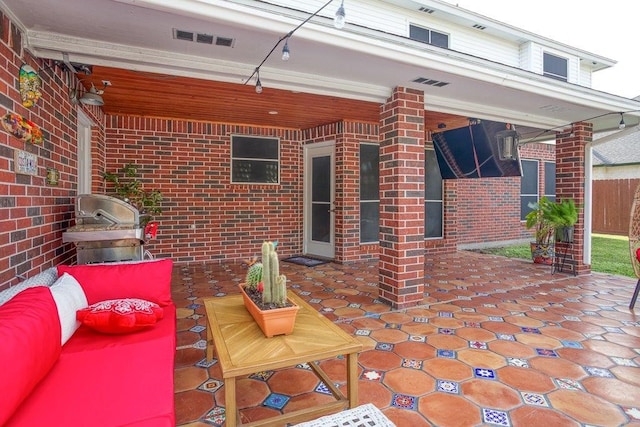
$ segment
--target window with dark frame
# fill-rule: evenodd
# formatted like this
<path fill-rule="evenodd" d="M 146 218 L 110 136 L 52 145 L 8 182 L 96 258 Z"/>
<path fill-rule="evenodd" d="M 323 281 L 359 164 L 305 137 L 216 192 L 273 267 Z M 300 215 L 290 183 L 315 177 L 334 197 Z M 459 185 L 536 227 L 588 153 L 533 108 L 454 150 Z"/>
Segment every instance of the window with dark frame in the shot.
<path fill-rule="evenodd" d="M 551 78 L 563 81 L 568 81 L 568 60 L 564 58 L 545 52 L 543 55 L 543 75 Z"/>
<path fill-rule="evenodd" d="M 520 198 L 521 200 L 521 213 L 520 218 L 523 222 L 526 218 L 526 215 L 532 210 L 528 205 L 530 203 L 534 203 L 538 202 L 538 185 L 539 181 L 538 177 L 539 175 L 538 171 L 539 163 L 537 160 L 523 160 L 521 162 L 522 170 Z"/>
<path fill-rule="evenodd" d="M 279 184 L 279 138 L 273 138 L 261 137 L 238 135 L 231 136 L 231 183 L 242 183 Z"/>
<path fill-rule="evenodd" d="M 379 146 L 376 144 L 360 143 L 360 243 L 375 243 L 379 241 Z"/>
<path fill-rule="evenodd" d="M 554 201 L 556 200 L 556 166 L 555 162 L 544 162 L 544 194 L 549 200 Z"/>
<path fill-rule="evenodd" d="M 425 199 L 424 203 L 425 217 L 425 221 L 424 238 L 443 238 L 443 217 L 444 213 L 443 192 L 443 181 L 440 172 L 435 153 L 432 147 L 425 149 Z"/>
<path fill-rule="evenodd" d="M 417 41 L 444 48 L 449 48 L 449 36 L 446 34 L 422 27 L 411 24 L 410 23 L 409 34 L 410 39 Z"/>

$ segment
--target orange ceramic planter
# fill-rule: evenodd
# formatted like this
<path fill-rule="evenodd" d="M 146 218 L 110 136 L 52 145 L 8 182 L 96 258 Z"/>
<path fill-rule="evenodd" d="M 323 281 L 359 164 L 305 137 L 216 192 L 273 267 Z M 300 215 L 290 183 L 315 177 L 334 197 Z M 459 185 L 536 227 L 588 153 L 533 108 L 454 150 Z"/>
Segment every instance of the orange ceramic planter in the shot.
<path fill-rule="evenodd" d="M 289 300 L 287 301 L 293 306 L 266 310 L 261 310 L 249 297 L 244 290 L 243 284 L 239 285 L 243 298 L 243 301 L 246 308 L 260 328 L 266 337 L 272 337 L 276 335 L 287 335 L 292 333 L 294 328 L 295 320 L 298 311 L 300 307 Z"/>

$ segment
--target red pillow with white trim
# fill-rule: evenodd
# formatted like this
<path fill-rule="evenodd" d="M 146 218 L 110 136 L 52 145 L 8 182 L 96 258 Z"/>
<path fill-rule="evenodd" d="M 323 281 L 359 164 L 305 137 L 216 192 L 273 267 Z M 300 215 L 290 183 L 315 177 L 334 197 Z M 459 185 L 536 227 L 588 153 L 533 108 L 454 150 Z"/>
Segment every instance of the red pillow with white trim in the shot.
<path fill-rule="evenodd" d="M 149 301 L 133 298 L 128 299 L 121 299 L 101 301 L 76 312 L 76 318 L 85 325 L 99 332 L 110 334 L 123 334 L 138 331 L 155 325 L 163 316 L 163 310 L 159 305 Z"/>

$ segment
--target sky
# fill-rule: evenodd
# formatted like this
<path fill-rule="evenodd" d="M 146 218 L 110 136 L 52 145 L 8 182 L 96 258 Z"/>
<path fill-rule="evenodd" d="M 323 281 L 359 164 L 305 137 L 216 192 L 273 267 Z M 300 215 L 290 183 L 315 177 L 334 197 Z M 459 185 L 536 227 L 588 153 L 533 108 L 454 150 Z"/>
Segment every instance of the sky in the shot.
<path fill-rule="evenodd" d="M 639 38 L 638 18 L 640 14 L 640 3 L 636 0 L 609 0 L 605 2 L 588 2 L 584 0 L 540 0 L 532 1 L 510 0 L 444 0 L 460 7 L 525 30 L 604 57 L 617 61 L 613 67 L 593 73 L 592 88 L 594 89 L 629 98 L 640 96 L 640 53 L 637 47 Z"/>

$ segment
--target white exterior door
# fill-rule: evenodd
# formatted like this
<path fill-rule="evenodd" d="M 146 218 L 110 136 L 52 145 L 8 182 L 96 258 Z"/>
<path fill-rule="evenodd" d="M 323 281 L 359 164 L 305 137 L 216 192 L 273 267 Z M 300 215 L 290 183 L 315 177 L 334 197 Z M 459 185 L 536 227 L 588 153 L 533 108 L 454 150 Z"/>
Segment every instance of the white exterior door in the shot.
<path fill-rule="evenodd" d="M 335 188 L 335 142 L 329 142 L 306 145 L 304 151 L 304 237 L 303 246 L 305 254 L 333 259 L 335 255 L 335 216 L 334 212 Z"/>

